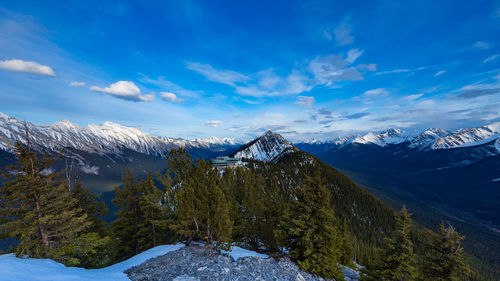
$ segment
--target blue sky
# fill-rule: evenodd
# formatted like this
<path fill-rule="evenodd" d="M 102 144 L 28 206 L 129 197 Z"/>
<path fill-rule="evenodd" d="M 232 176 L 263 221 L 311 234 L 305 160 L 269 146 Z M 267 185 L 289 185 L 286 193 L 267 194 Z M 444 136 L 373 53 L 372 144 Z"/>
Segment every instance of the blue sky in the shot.
<path fill-rule="evenodd" d="M 410 131 L 436 127 L 453 130 L 462 127 L 480 126 L 500 120 L 500 1 L 247 1 L 96 1 L 17 1 L 0 2 L 0 112 L 39 124 L 48 124 L 65 118 L 81 125 L 110 121 L 140 128 L 155 135 L 190 138 L 216 136 L 247 140 L 270 129 L 281 133 L 292 140 L 332 138 L 339 135 L 398 127 Z"/>

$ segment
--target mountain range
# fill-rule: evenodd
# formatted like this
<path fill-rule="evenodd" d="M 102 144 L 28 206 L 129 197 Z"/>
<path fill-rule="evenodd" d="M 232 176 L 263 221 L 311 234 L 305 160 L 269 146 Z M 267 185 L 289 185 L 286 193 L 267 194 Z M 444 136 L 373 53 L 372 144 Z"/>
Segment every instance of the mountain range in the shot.
<path fill-rule="evenodd" d="M 80 126 L 65 120 L 46 126 L 38 126 L 0 113 L 0 167 L 16 162 L 13 151 L 16 142 L 26 143 L 26 128 L 29 133 L 30 144 L 36 151 L 54 153 L 63 150 L 67 159 L 81 171 L 80 178 L 90 190 L 104 192 L 104 197 L 108 202 L 113 195 L 109 191 L 121 183 L 120 179 L 127 169 L 140 178 L 150 171 L 163 171 L 166 165 L 165 156 L 171 148 L 184 147 L 193 157 L 207 159 L 228 154 L 239 158 L 278 163 L 291 163 L 297 167 L 304 162 L 315 162 L 319 159 L 344 173 L 367 190 L 394 208 L 400 208 L 403 203 L 416 212 L 414 217 L 417 222 L 430 227 L 438 224 L 442 220 L 451 222 L 468 237 L 466 247 L 477 257 L 497 259 L 500 248 L 500 213 L 498 189 L 500 185 L 500 122 L 477 128 L 460 129 L 452 132 L 435 128 L 429 129 L 417 134 L 411 134 L 397 128 L 381 132 L 344 136 L 325 141 L 304 141 L 293 144 L 279 134 L 269 131 L 246 144 L 229 138 L 187 139 L 152 136 L 139 129 L 108 122 L 97 125 Z M 330 171 L 321 164 L 323 170 L 336 175 L 332 178 L 345 177 L 335 171 Z M 68 160 L 58 162 L 59 168 L 68 167 Z"/>

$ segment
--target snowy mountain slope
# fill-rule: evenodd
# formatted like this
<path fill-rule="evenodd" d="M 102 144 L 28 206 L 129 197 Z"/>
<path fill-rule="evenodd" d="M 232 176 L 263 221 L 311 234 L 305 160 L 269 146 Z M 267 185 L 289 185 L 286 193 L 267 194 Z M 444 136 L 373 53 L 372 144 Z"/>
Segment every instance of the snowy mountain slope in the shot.
<path fill-rule="evenodd" d="M 436 142 L 436 140 L 449 134 L 450 133 L 446 131 L 441 129 L 434 128 L 430 128 L 419 134 L 417 136 L 410 140 L 410 144 L 409 146 L 413 148 L 419 148 L 421 149 L 426 148 L 432 145 Z"/>
<path fill-rule="evenodd" d="M 421 150 L 430 149 L 435 150 L 457 148 L 478 146 L 490 143 L 498 139 L 500 142 L 500 122 L 496 122 L 479 128 L 470 128 L 462 129 L 452 132 L 436 128 L 430 128 L 416 135 L 409 134 L 400 129 L 394 128 L 380 133 L 372 132 L 363 135 L 355 136 L 350 135 L 336 138 L 324 141 L 307 141 L 296 144 L 299 146 L 307 145 L 308 146 L 322 146 L 329 149 L 340 149 L 350 144 L 365 145 L 375 145 L 381 147 L 387 147 L 390 145 L 404 144 L 413 149 Z"/>
<path fill-rule="evenodd" d="M 432 149 L 446 149 L 464 147 L 475 146 L 485 144 L 490 142 L 495 139 L 500 137 L 500 121 L 492 124 L 478 128 L 473 128 L 461 129 L 454 132 L 446 136 L 440 138 L 433 144 Z"/>
<path fill-rule="evenodd" d="M 246 159 L 250 159 L 262 161 L 267 162 L 275 162 L 279 160 L 283 155 L 297 150 L 293 144 L 289 142 L 280 135 L 269 131 L 262 136 L 250 142 L 244 146 L 234 154 L 234 157 Z"/>
<path fill-rule="evenodd" d="M 91 124 L 85 127 L 80 126 L 69 121 L 65 120 L 54 123 L 48 126 L 39 126 L 0 114 L 0 149 L 8 151 L 12 151 L 17 141 L 24 143 L 26 142 L 26 137 L 25 126 L 29 128 L 30 141 L 35 149 L 42 150 L 58 151 L 64 148 L 71 148 L 90 153 L 95 153 L 101 155 L 110 154 L 119 155 L 124 148 L 137 152 L 149 155 L 164 156 L 166 152 L 172 148 L 179 147 L 210 148 L 209 147 L 225 145 L 236 145 L 236 142 L 232 139 L 225 138 L 221 140 L 215 137 L 204 139 L 186 140 L 152 136 L 139 129 L 125 126 L 110 122 L 105 122 L 99 125 Z"/>
<path fill-rule="evenodd" d="M 374 144 L 383 147 L 389 144 L 398 144 L 407 141 L 408 136 L 406 136 L 402 130 L 398 129 L 391 129 L 386 131 L 379 134 L 373 133 L 369 133 L 365 135 L 357 137 L 351 143 L 364 144 Z"/>

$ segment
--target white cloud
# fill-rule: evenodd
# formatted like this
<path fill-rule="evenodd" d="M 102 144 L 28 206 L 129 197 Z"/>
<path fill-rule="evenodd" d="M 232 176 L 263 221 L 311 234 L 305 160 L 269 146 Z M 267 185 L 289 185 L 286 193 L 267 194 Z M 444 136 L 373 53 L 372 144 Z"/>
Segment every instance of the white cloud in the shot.
<path fill-rule="evenodd" d="M 299 96 L 297 102 L 296 100 L 295 104 L 302 106 L 310 107 L 315 102 L 315 98 L 312 96 Z"/>
<path fill-rule="evenodd" d="M 494 54 L 496 55 L 493 55 L 487 58 L 482 61 L 484 63 L 486 63 L 493 60 L 497 59 L 499 56 L 499 54 Z"/>
<path fill-rule="evenodd" d="M 81 87 L 85 86 L 85 83 L 83 82 L 72 81 L 69 85 L 73 87 Z"/>
<path fill-rule="evenodd" d="M 90 90 L 111 95 L 120 98 L 135 101 L 143 101 L 145 102 L 154 100 L 154 94 L 142 95 L 140 90 L 133 82 L 129 81 L 119 81 L 114 83 L 107 87 L 103 88 L 96 86 L 90 87 Z"/>
<path fill-rule="evenodd" d="M 378 70 L 377 69 L 377 64 L 373 63 L 369 64 L 363 64 L 357 65 L 357 68 L 361 70 L 374 71 Z"/>
<path fill-rule="evenodd" d="M 187 62 L 187 68 L 200 74 L 206 77 L 208 80 L 232 86 L 235 86 L 236 83 L 240 83 L 249 80 L 249 77 L 240 73 L 230 70 L 218 70 L 214 68 L 208 64 L 204 64 L 193 62 Z"/>
<path fill-rule="evenodd" d="M 217 127 L 223 123 L 223 121 L 217 120 L 209 120 L 211 121 L 206 121 L 205 124 L 205 126 L 212 127 Z"/>
<path fill-rule="evenodd" d="M 363 79 L 360 72 L 356 69 L 350 66 L 349 68 L 350 62 L 345 59 L 341 56 L 337 55 L 331 55 L 323 57 L 318 57 L 311 61 L 309 65 L 309 72 L 313 74 L 316 84 L 323 84 L 329 86 L 338 81 L 354 81 Z M 351 59 L 353 59 L 356 54 L 351 54 Z"/>
<path fill-rule="evenodd" d="M 183 102 L 184 100 L 177 97 L 174 93 L 168 92 L 160 92 L 161 98 L 167 101 L 176 103 Z"/>
<path fill-rule="evenodd" d="M 38 75 L 49 76 L 55 77 L 56 75 L 53 69 L 48 66 L 42 65 L 36 62 L 19 60 L 17 59 L 12 59 L 10 60 L 0 60 L 0 69 L 16 72 L 20 72 Z"/>
<path fill-rule="evenodd" d="M 332 86 L 334 82 L 345 81 L 355 81 L 364 79 L 358 69 L 364 69 L 372 71 L 376 70 L 376 64 L 361 65 L 355 67 L 351 65 L 363 54 L 363 50 L 357 49 L 350 49 L 347 54 L 339 55 L 330 55 L 323 57 L 317 57 L 309 62 L 306 69 L 292 69 L 290 73 L 285 76 L 276 74 L 273 69 L 264 70 L 251 75 L 247 75 L 231 70 L 217 70 L 208 64 L 194 63 L 195 62 L 188 63 L 188 69 L 195 71 L 203 75 L 209 80 L 228 85 L 233 87 L 236 93 L 243 96 L 264 97 L 291 95 L 299 94 L 310 91 L 316 86 L 321 85 Z"/>
<path fill-rule="evenodd" d="M 413 101 L 423 96 L 425 94 L 421 93 L 419 94 L 415 94 L 406 96 L 401 99 L 404 101 Z"/>
<path fill-rule="evenodd" d="M 401 73 L 412 72 L 424 70 L 429 68 L 432 66 L 423 66 L 425 67 L 421 67 L 410 69 L 397 69 L 385 71 L 383 71 L 375 73 L 377 75 L 388 74 L 397 73 Z"/>
<path fill-rule="evenodd" d="M 363 96 L 367 97 L 382 96 L 388 95 L 390 93 L 384 88 L 376 88 L 378 89 L 374 89 L 366 91 L 363 94 Z"/>
<path fill-rule="evenodd" d="M 436 77 L 441 75 L 445 73 L 447 71 L 443 70 L 441 70 L 439 71 L 434 74 L 434 77 Z"/>
<path fill-rule="evenodd" d="M 354 43 L 354 38 L 351 33 L 352 29 L 350 25 L 347 21 L 344 21 L 338 25 L 334 30 L 335 38 L 337 44 L 342 45 L 346 45 Z"/>
<path fill-rule="evenodd" d="M 356 61 L 363 53 L 365 51 L 357 49 L 352 49 L 348 51 L 347 58 L 344 60 L 347 62 L 352 63 Z"/>
<path fill-rule="evenodd" d="M 485 42 L 481 41 L 478 41 L 474 43 L 473 48 L 481 49 L 485 50 L 490 48 L 489 44 Z"/>

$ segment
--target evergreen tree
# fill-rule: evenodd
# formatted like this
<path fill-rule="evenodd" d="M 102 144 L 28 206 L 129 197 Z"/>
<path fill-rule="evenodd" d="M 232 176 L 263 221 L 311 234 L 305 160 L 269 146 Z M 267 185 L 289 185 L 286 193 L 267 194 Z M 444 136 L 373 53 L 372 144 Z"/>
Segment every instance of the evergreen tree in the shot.
<path fill-rule="evenodd" d="M 311 177 L 306 177 L 304 181 L 297 191 L 297 199 L 293 207 L 289 230 L 290 238 L 290 255 L 298 264 L 302 269 L 322 276 L 328 278 L 335 278 L 338 280 L 344 280 L 338 263 L 340 255 L 339 251 L 340 245 L 339 246 L 340 235 L 337 227 L 338 223 L 330 203 L 331 197 L 330 193 L 324 184 L 315 182 Z"/>
<path fill-rule="evenodd" d="M 378 254 L 378 260 L 374 266 L 368 271 L 365 280 L 407 281 L 415 280 L 416 275 L 415 266 L 415 255 L 413 252 L 413 244 L 410 239 L 411 222 L 410 215 L 404 205 L 400 211 L 396 213 L 396 228 L 392 234 L 392 238 L 386 238 L 382 247 Z"/>
<path fill-rule="evenodd" d="M 170 171 L 174 178 L 177 185 L 174 187 L 175 199 L 173 200 L 176 204 L 175 210 L 176 221 L 169 226 L 178 234 L 186 238 L 188 244 L 194 239 L 202 239 L 208 242 L 210 246 L 215 241 L 217 247 L 222 246 L 227 246 L 231 237 L 232 227 L 232 222 L 229 216 L 229 204 L 224 193 L 218 185 L 219 177 L 216 169 L 213 168 L 210 163 L 204 160 L 197 160 L 195 165 L 192 165 L 188 162 L 182 165 L 191 169 L 191 175 L 184 180 L 185 172 L 176 171 L 181 174 L 175 174 L 175 169 Z M 175 158 L 178 157 L 185 159 L 182 153 L 173 154 L 173 157 L 169 160 L 173 163 L 184 162 Z"/>
<path fill-rule="evenodd" d="M 147 179 L 141 182 L 145 191 L 141 195 L 139 204 L 145 219 L 141 223 L 140 230 L 138 234 L 140 238 L 140 243 L 148 247 L 154 247 L 158 245 L 158 243 L 166 242 L 168 235 L 168 218 L 167 214 L 168 210 L 165 199 L 165 193 L 163 192 L 155 186 L 152 175 L 149 172 Z"/>
<path fill-rule="evenodd" d="M 78 205 L 89 217 L 92 222 L 92 231 L 103 235 L 107 235 L 106 223 L 103 218 L 108 213 L 108 209 L 104 201 L 99 201 L 100 195 L 95 194 L 91 192 L 86 188 L 82 184 L 78 179 L 76 179 L 71 190 L 72 190 L 73 197 L 77 199 Z"/>
<path fill-rule="evenodd" d="M 15 151 L 18 161 L 16 165 L 7 168 L 7 172 L 1 174 L 7 179 L 0 191 L 0 217 L 4 220 L 0 227 L 0 232 L 17 239 L 19 243 L 16 249 L 16 256 L 26 255 L 37 258 L 51 258 L 69 265 L 79 265 L 81 257 L 92 254 L 96 247 L 103 245 L 106 241 L 94 233 L 87 233 L 92 226 L 92 222 L 79 206 L 78 201 L 71 192 L 67 181 L 62 178 L 62 172 L 52 172 L 52 164 L 62 156 L 53 157 L 47 154 L 39 158 L 29 147 L 29 136 L 27 132 L 28 140 L 28 148 L 17 142 Z M 87 245 L 84 247 L 78 247 L 83 244 Z"/>
<path fill-rule="evenodd" d="M 132 176 L 131 172 L 127 170 L 127 174 L 122 178 L 123 182 L 123 188 L 116 187 L 115 190 L 116 197 L 111 201 L 120 209 L 114 214 L 118 217 L 111 225 L 113 234 L 118 243 L 116 250 L 122 257 L 132 256 L 141 252 L 147 248 L 142 242 L 140 238 L 140 229 L 141 225 L 145 219 L 140 203 L 141 194 L 145 191 L 145 186 L 138 181 Z"/>
<path fill-rule="evenodd" d="M 348 231 L 347 221 L 345 218 L 340 228 L 341 245 L 340 252 L 340 263 L 346 266 L 353 268 L 355 267 L 353 259 L 354 252 L 352 244 L 351 238 Z"/>
<path fill-rule="evenodd" d="M 424 258 L 423 271 L 423 279 L 431 281 L 452 281 L 463 280 L 469 273 L 469 267 L 463 255 L 463 249 L 460 242 L 464 239 L 464 236 L 460 236 L 451 225 L 446 228 L 442 221 L 438 234 L 428 229 L 426 230 L 430 237 L 430 241 L 426 246 L 426 253 Z"/>

